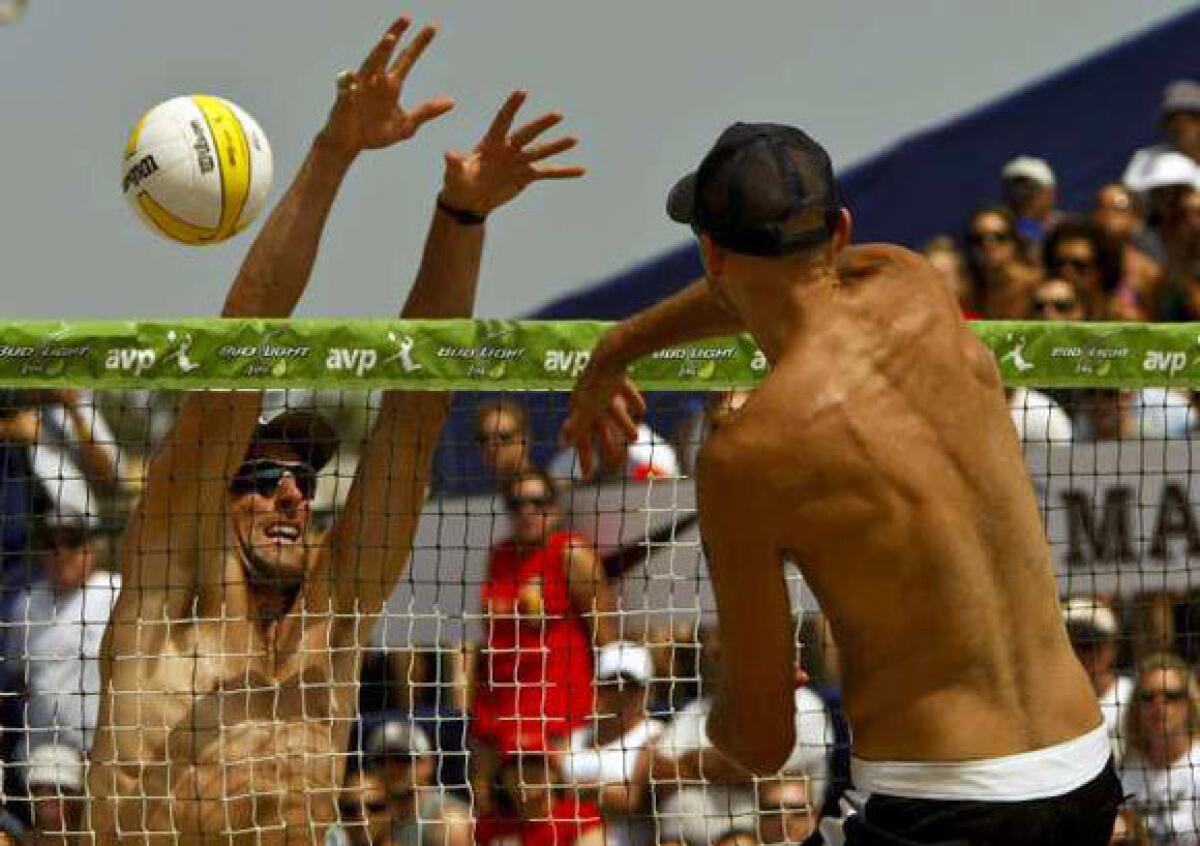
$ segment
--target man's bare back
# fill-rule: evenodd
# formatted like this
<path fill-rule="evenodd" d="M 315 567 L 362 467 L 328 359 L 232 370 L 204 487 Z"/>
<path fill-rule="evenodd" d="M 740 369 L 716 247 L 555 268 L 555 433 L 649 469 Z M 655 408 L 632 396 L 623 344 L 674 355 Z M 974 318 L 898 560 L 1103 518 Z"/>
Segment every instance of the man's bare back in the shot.
<path fill-rule="evenodd" d="M 563 435 L 576 446 L 586 473 L 593 462 L 593 441 L 609 461 L 645 403 L 625 373 L 633 359 L 687 341 L 749 330 L 772 370 L 741 408 L 724 419 L 704 447 L 697 476 L 700 525 L 716 601 L 724 668 L 705 732 L 722 753 L 759 775 L 776 774 L 794 743 L 794 643 L 784 561 L 797 563 L 832 624 L 840 651 L 844 700 L 852 734 L 854 783 L 868 798 L 828 835 L 838 843 L 1107 844 L 1122 793 L 1097 702 L 1065 635 L 1044 531 L 994 361 L 963 323 L 950 292 L 927 261 L 897 246 L 849 247 L 854 221 L 839 199 L 831 158 L 821 145 L 795 126 L 738 123 L 726 128 L 695 170 L 678 181 L 667 199 L 667 214 L 696 233 L 706 277 L 615 326 L 598 343 L 575 389 Z"/>
<path fill-rule="evenodd" d="M 721 497 L 732 521 L 751 531 L 779 525 L 778 543 L 799 566 L 831 621 L 843 657 L 845 705 L 854 729 L 855 754 L 866 759 L 955 761 L 994 757 L 1038 749 L 1082 734 L 1100 723 L 1099 711 L 1063 629 L 1044 531 L 993 359 L 962 321 L 945 286 L 925 259 L 900 248 L 878 245 L 843 250 L 837 285 L 809 292 L 806 330 L 797 344 L 787 348 L 759 390 L 715 435 L 709 446 L 719 461 L 724 452 L 760 490 L 751 502 L 740 496 Z"/>
<path fill-rule="evenodd" d="M 89 768 L 90 822 L 99 844 L 321 844 L 336 812 L 357 705 L 361 648 L 406 564 L 428 485 L 431 460 L 449 404 L 445 394 L 386 391 L 368 438 L 358 451 L 356 474 L 330 531 L 320 536 L 310 524 L 317 474 L 332 457 L 334 433 L 313 414 L 294 412 L 260 421 L 260 397 L 251 391 L 189 393 L 168 438 L 150 464 L 143 494 L 125 529 L 119 553 L 123 582 L 102 649 L 102 701 Z M 346 172 L 362 151 L 392 146 L 453 107 L 448 98 L 434 98 L 407 111 L 398 100 L 404 78 L 436 34 L 427 26 L 400 48 L 409 21 L 395 21 L 356 72 L 341 74 L 334 108 L 292 185 L 257 237 L 228 295 L 223 317 L 287 317 L 307 285 L 326 218 Z M 469 152 L 450 151 L 421 265 L 400 317 L 433 319 L 469 316 L 473 307 L 487 216 L 536 181 L 581 177 L 584 168 L 547 161 L 576 146 L 573 138 L 542 139 L 563 118 L 553 111 L 513 128 L 527 94 L 514 91 L 502 105 L 481 140 Z"/>

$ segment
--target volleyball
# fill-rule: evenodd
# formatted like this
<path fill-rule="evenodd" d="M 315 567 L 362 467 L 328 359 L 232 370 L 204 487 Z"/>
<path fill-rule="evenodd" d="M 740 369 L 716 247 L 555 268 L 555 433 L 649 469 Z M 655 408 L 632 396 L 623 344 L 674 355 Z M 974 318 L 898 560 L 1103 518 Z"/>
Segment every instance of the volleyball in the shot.
<path fill-rule="evenodd" d="M 170 99 L 149 110 L 134 127 L 125 146 L 122 168 L 122 191 L 139 217 L 154 231 L 164 237 L 189 245 L 206 245 L 224 241 L 247 227 L 263 209 L 273 176 L 272 152 L 265 134 L 255 119 L 236 105 L 219 97 L 198 94 Z"/>

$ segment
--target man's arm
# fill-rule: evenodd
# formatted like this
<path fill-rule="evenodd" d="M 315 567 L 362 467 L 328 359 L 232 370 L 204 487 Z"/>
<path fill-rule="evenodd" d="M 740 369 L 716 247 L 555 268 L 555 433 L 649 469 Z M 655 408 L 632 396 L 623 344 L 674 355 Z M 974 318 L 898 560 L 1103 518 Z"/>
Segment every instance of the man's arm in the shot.
<path fill-rule="evenodd" d="M 358 462 L 358 469 L 344 507 L 331 534 L 332 569 L 341 607 L 354 607 L 368 614 L 379 611 L 407 562 L 427 488 L 433 451 L 448 409 L 448 397 L 441 392 L 386 392 L 379 415 Z M 561 121 L 559 113 L 550 112 L 513 131 L 512 124 L 527 95 L 518 91 L 508 98 L 479 144 L 469 153 L 447 153 L 445 179 L 426 243 L 419 272 L 401 314 L 402 318 L 448 318 L 469 316 L 473 309 L 484 238 L 483 217 L 516 197 L 529 184 L 538 180 L 575 178 L 584 174 L 582 167 L 539 163 L 575 146 L 577 139 L 566 137 L 540 143 L 536 139 Z"/>
<path fill-rule="evenodd" d="M 703 455 L 698 476 L 698 501 L 706 556 L 715 595 L 722 656 L 719 686 L 707 724 L 707 734 L 718 750 L 759 776 L 778 772 L 795 746 L 794 651 L 790 605 L 778 542 L 774 533 L 776 517 L 770 493 L 753 474 L 749 438 L 727 426 L 711 437 Z"/>
<path fill-rule="evenodd" d="M 343 177 L 361 150 L 386 147 L 412 136 L 422 124 L 448 111 L 453 104 L 443 97 L 430 100 L 408 112 L 397 102 L 406 74 L 436 34 L 427 26 L 388 64 L 410 22 L 402 17 L 389 28 L 355 73 L 343 76 L 336 102 L 299 173 L 260 231 L 227 295 L 222 312 L 223 317 L 288 317 L 308 283 L 324 225 Z M 201 589 L 201 601 L 224 602 L 228 593 L 222 571 L 225 557 L 199 553 L 195 547 L 220 550 L 227 482 L 241 461 L 260 410 L 259 393 L 203 391 L 188 394 L 171 434 L 148 470 L 146 489 L 123 537 L 122 574 L 126 595 L 140 594 L 148 572 L 178 600 L 185 600 L 195 586 Z M 218 572 L 200 573 L 201 562 L 211 562 Z M 219 594 L 206 597 L 206 587 Z"/>
<path fill-rule="evenodd" d="M 636 437 L 635 419 L 645 413 L 645 404 L 636 388 L 626 375 L 627 368 L 634 360 L 660 349 L 700 339 L 737 333 L 744 328 L 741 320 L 720 301 L 707 281 L 702 278 L 675 294 L 612 327 L 600 340 L 592 352 L 588 365 L 578 379 L 570 400 L 570 413 L 562 428 L 562 439 L 577 449 L 583 475 L 590 476 L 595 466 L 594 445 L 598 445 L 605 465 L 616 464 L 621 460 L 625 444 Z"/>

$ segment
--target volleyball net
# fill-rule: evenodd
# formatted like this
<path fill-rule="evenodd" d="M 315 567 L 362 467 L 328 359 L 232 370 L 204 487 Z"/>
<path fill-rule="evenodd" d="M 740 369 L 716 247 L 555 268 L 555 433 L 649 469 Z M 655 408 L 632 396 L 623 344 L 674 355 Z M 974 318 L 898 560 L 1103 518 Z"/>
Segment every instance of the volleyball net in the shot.
<path fill-rule="evenodd" d="M 588 481 L 556 440 L 568 393 L 606 324 L 493 321 L 184 320 L 167 322 L 29 322 L 0 324 L 0 711 L 4 809 L 30 827 L 52 825 L 137 839 L 287 841 L 299 832 L 334 843 L 401 843 L 604 842 L 620 845 L 800 842 L 848 782 L 849 739 L 839 710 L 837 646 L 799 572 L 788 570 L 799 658 L 812 680 L 798 692 L 798 743 L 779 779 L 752 779 L 712 752 L 703 729 L 718 662 L 713 600 L 700 548 L 693 472 L 705 435 L 765 377 L 768 363 L 748 338 L 726 338 L 665 351 L 637 362 L 630 373 L 648 395 L 649 414 L 625 460 Z M 1045 520 L 1070 634 L 1099 688 L 1117 752 L 1144 712 L 1135 690 L 1137 662 L 1164 653 L 1176 656 L 1186 694 L 1196 698 L 1188 667 L 1200 657 L 1200 608 L 1191 561 L 1200 551 L 1200 524 L 1194 511 L 1200 334 L 1188 325 L 992 323 L 972 327 L 995 352 Z M 259 423 L 217 463 L 150 464 L 195 396 L 221 390 L 198 444 L 217 449 L 236 409 L 260 398 Z M 386 391 L 451 393 L 450 415 L 440 431 L 429 430 L 432 405 L 413 400 L 396 420 L 380 414 Z M 388 425 L 395 450 L 369 453 L 375 425 Z M 352 498 L 357 475 L 395 476 Z M 139 500 L 165 498 L 128 533 Z M 417 472 L 436 435 L 429 477 Z"/>

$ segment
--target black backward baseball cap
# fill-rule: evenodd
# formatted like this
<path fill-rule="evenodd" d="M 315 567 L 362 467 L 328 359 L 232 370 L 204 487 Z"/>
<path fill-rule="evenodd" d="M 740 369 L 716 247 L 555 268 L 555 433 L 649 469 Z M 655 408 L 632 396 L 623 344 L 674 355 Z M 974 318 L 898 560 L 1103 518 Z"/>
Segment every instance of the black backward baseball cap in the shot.
<path fill-rule="evenodd" d="M 288 409 L 269 418 L 260 419 L 252 436 L 247 452 L 247 458 L 252 457 L 266 445 L 285 445 L 315 470 L 320 471 L 336 453 L 338 446 L 338 434 L 332 424 L 317 412 L 305 409 Z"/>
<path fill-rule="evenodd" d="M 718 244 L 734 252 L 764 257 L 781 256 L 811 248 L 831 237 L 836 229 L 840 202 L 830 157 L 822 146 L 799 128 L 771 123 L 736 123 L 725 130 L 694 172 L 686 175 L 672 188 L 667 201 L 668 215 L 675 221 L 690 225 L 694 232 L 707 234 Z"/>

